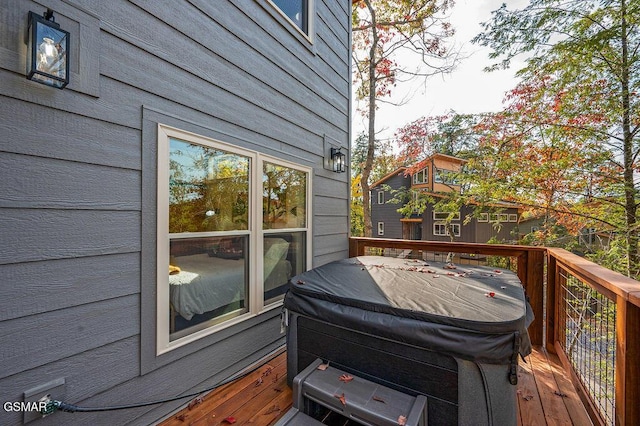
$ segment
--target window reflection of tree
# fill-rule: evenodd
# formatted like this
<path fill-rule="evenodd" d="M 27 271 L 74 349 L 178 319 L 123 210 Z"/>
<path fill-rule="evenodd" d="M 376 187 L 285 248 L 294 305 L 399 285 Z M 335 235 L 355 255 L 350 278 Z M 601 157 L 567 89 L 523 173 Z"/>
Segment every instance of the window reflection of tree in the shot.
<path fill-rule="evenodd" d="M 265 163 L 264 167 L 263 182 L 263 225 L 265 229 L 292 228 L 296 228 L 305 227 L 306 191 L 306 173 L 289 168 L 268 163 Z"/>
<path fill-rule="evenodd" d="M 248 230 L 249 158 L 243 157 L 203 146 L 190 144 L 175 140 L 171 140 L 169 196 L 169 228 L 170 233 L 239 230 Z"/>

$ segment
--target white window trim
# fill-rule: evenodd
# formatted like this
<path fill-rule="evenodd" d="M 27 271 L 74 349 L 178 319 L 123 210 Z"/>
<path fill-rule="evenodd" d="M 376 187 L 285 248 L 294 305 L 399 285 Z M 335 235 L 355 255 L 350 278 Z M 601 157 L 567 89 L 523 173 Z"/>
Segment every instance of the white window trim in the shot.
<path fill-rule="evenodd" d="M 436 220 L 441 220 L 439 221 L 447 220 L 450 214 L 449 212 L 441 212 L 433 211 L 433 219 Z M 460 212 L 455 212 L 452 219 L 450 220 L 459 221 L 460 219 Z"/>
<path fill-rule="evenodd" d="M 378 191 L 377 195 L 378 197 L 378 204 L 384 204 L 384 191 Z"/>
<path fill-rule="evenodd" d="M 301 35 L 310 43 L 314 44 L 313 35 L 315 33 L 314 24 L 314 17 L 313 17 L 315 9 L 314 0 L 307 0 L 307 29 L 308 33 L 306 33 L 281 10 L 280 7 L 271 0 L 266 0 L 266 4 L 267 3 L 281 16 Z"/>
<path fill-rule="evenodd" d="M 477 219 L 478 222 L 488 222 L 489 220 L 489 214 L 487 213 L 480 213 L 478 218 Z"/>
<path fill-rule="evenodd" d="M 385 223 L 383 222 L 378 222 L 377 225 L 377 229 L 379 237 L 384 235 L 384 227 Z"/>
<path fill-rule="evenodd" d="M 518 217 L 517 214 L 509 214 L 509 222 L 516 222 L 518 221 Z"/>
<path fill-rule="evenodd" d="M 419 185 L 420 184 L 426 184 L 429 182 L 428 169 L 426 167 L 413 174 L 412 180 L 413 184 Z M 423 178 L 420 182 L 417 178 L 419 174 L 422 174 Z"/>
<path fill-rule="evenodd" d="M 265 234 L 287 232 L 306 232 L 306 268 L 310 269 L 312 262 L 312 181 L 313 169 L 216 140 L 158 123 L 158 145 L 157 163 L 157 263 L 156 330 L 156 356 L 160 355 L 247 320 L 269 310 L 282 306 L 282 300 L 264 306 L 263 287 L 263 243 Z M 250 206 L 256 206 L 250 211 L 248 230 L 212 233 L 217 237 L 226 234 L 241 235 L 249 235 L 249 312 L 174 340 L 170 341 L 169 283 L 167 274 L 169 254 L 169 210 L 168 206 L 169 182 L 169 143 L 170 138 L 221 149 L 232 153 L 249 157 L 252 177 L 249 182 Z M 270 163 L 292 168 L 307 173 L 306 208 L 306 228 L 291 228 L 262 230 L 262 189 L 263 165 L 265 161 Z M 198 233 L 198 236 L 206 236 L 207 233 Z"/>
<path fill-rule="evenodd" d="M 446 223 L 439 222 L 433 224 L 433 235 L 436 236 L 448 236 L 450 235 L 448 229 L 448 227 Z M 461 234 L 461 225 L 459 224 L 454 224 L 450 223 L 449 225 L 451 226 L 454 232 L 454 236 L 459 237 Z M 438 229 L 442 226 L 444 226 L 445 232 L 443 233 L 437 232 L 436 229 Z"/>
<path fill-rule="evenodd" d="M 508 222 L 509 220 L 509 215 L 505 213 L 501 213 L 500 215 L 499 213 L 499 221 L 502 222 Z"/>

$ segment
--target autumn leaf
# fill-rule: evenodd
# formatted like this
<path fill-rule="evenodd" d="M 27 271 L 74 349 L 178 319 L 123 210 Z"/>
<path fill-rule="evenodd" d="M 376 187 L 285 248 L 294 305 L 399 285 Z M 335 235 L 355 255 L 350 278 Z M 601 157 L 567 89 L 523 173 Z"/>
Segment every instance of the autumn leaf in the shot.
<path fill-rule="evenodd" d="M 405 426 L 406 424 L 406 417 L 401 415 L 398 419 L 397 422 L 399 426 Z"/>
<path fill-rule="evenodd" d="M 260 386 L 263 382 L 263 378 L 261 377 L 259 378 L 258 378 L 255 384 L 255 388 L 256 387 Z"/>
<path fill-rule="evenodd" d="M 327 364 L 322 364 L 318 365 L 317 369 L 323 371 L 324 371 L 329 367 L 329 363 L 325 363 Z"/>
<path fill-rule="evenodd" d="M 353 380 L 354 377 L 350 375 L 346 374 L 342 374 L 339 378 L 340 381 L 347 383 Z"/>
<path fill-rule="evenodd" d="M 344 407 L 345 405 L 346 407 L 346 399 L 344 393 L 343 393 L 340 395 L 335 394 L 334 397 L 338 398 Z"/>
<path fill-rule="evenodd" d="M 190 410 L 194 408 L 197 405 L 203 402 L 203 401 L 202 397 L 198 397 L 196 398 L 188 404 L 188 410 Z"/>
<path fill-rule="evenodd" d="M 371 398 L 375 401 L 383 403 L 385 403 L 387 402 L 383 399 L 379 397 L 374 395 L 374 396 Z"/>
<path fill-rule="evenodd" d="M 222 422 L 224 423 L 233 424 L 237 422 L 236 418 L 232 416 L 231 416 L 224 418 Z"/>

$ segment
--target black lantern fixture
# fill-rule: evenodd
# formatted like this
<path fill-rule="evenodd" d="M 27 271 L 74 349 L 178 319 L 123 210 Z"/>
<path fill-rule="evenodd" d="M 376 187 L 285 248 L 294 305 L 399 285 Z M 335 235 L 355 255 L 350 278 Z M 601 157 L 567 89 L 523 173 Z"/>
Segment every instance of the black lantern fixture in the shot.
<path fill-rule="evenodd" d="M 60 25 L 56 23 L 51 9 L 48 10 L 41 16 L 33 12 L 29 12 L 28 21 L 28 42 L 27 79 L 35 81 L 53 87 L 63 89 L 69 82 L 69 49 L 70 41 L 69 32 L 60 29 Z"/>
<path fill-rule="evenodd" d="M 346 158 L 345 154 L 341 152 L 341 148 L 331 148 L 330 153 L 332 166 L 332 170 L 337 173 L 341 173 L 345 172 L 346 168 Z"/>

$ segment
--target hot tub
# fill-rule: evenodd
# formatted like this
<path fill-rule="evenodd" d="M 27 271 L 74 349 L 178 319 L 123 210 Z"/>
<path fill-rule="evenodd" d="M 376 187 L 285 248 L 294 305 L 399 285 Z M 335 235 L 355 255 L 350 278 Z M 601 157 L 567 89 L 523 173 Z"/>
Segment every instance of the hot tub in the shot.
<path fill-rule="evenodd" d="M 454 266 L 442 263 L 369 256 L 335 261 L 293 277 L 284 304 L 287 327 L 288 381 L 318 357 L 341 369 L 413 396 L 421 394 L 427 396 L 429 425 L 516 425 L 516 390 L 518 357 L 529 355 L 531 348 L 527 328 L 533 318 L 518 277 L 510 271 L 478 266 Z"/>

